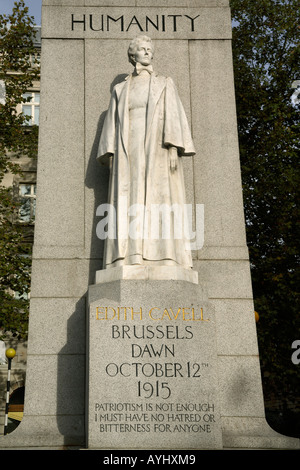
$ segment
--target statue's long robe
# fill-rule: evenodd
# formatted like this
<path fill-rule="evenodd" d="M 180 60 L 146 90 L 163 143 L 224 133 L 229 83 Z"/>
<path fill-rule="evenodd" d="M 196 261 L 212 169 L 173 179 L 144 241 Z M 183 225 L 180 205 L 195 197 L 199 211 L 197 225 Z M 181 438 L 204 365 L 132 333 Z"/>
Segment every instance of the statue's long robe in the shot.
<path fill-rule="evenodd" d="M 143 218 L 155 213 L 157 205 L 165 205 L 171 209 L 174 204 L 183 209 L 185 202 L 185 195 L 183 174 L 181 157 L 194 155 L 195 151 L 185 112 L 172 79 L 159 76 L 153 73 L 150 81 L 146 120 L 145 145 L 145 172 L 138 184 L 144 184 L 144 201 L 130 201 L 130 188 L 133 171 L 130 167 L 129 132 L 129 109 L 128 105 L 130 85 L 132 76 L 114 87 L 100 138 L 97 159 L 101 162 L 107 161 L 109 155 L 113 155 L 110 177 L 109 202 L 115 209 L 110 213 L 109 224 L 114 224 L 109 229 L 105 248 L 104 267 L 109 267 L 117 260 L 125 260 L 128 255 L 128 228 L 132 219 L 128 218 L 129 205 L 136 204 L 142 204 L 144 208 Z M 183 220 L 176 219 L 171 225 L 171 236 L 164 235 L 157 238 L 150 234 L 150 224 L 145 224 L 139 256 L 146 264 L 156 263 L 163 264 L 174 263 L 186 267 L 192 267 L 192 261 L 189 242 L 186 238 L 183 228 Z M 177 147 L 179 156 L 177 169 L 173 173 L 170 169 L 169 149 L 171 147 Z M 177 235 L 173 235 L 177 228 Z M 178 237 L 181 230 L 182 237 Z M 182 223 L 181 227 L 175 225 Z"/>

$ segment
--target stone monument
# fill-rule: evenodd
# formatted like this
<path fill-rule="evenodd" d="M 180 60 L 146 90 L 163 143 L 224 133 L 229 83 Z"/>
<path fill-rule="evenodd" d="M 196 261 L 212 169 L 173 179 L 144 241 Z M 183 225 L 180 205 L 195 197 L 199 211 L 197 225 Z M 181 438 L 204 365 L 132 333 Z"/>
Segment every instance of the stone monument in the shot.
<path fill-rule="evenodd" d="M 222 448 L 222 442 L 217 391 L 217 366 L 215 320 L 213 306 L 209 304 L 203 288 L 198 285 L 198 273 L 192 271 L 192 256 L 189 235 L 182 159 L 196 154 L 187 118 L 173 80 L 155 73 L 152 65 L 154 46 L 149 36 L 141 35 L 131 41 L 128 50 L 129 61 L 134 67 L 133 73 L 114 87 L 100 137 L 97 160 L 110 166 L 109 205 L 105 206 L 109 216 L 104 219 L 106 231 L 98 229 L 99 238 L 105 239 L 103 270 L 96 273 L 96 284 L 89 288 L 89 302 L 90 308 L 87 335 L 88 352 L 87 425 L 87 448 L 121 448 L 130 449 L 148 448 L 167 449 Z M 120 432 L 123 437 L 120 444 Z"/>
<path fill-rule="evenodd" d="M 161 2 L 157 0 L 43 0 L 41 105 L 36 218 L 24 418 L 16 431 L 0 440 L 0 447 L 119 449 L 175 449 L 299 448 L 299 441 L 280 435 L 269 428 L 265 420 L 248 253 L 246 243 L 237 132 L 231 47 L 231 20 L 228 0 L 205 0 Z M 151 207 L 165 202 L 173 207 L 168 219 L 151 218 Z M 136 36 L 143 36 L 143 47 L 130 46 L 129 57 L 134 66 L 133 72 L 127 54 L 129 44 Z M 172 236 L 163 237 L 161 220 L 168 220 L 167 226 Z M 152 69 L 153 44 L 156 52 Z M 145 37 L 153 39 L 148 48 Z"/>

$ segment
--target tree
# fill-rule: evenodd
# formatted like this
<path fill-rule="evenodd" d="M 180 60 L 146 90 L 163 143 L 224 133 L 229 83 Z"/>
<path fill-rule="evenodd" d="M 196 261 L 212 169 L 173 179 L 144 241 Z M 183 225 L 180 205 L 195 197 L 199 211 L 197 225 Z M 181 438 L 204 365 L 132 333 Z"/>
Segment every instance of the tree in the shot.
<path fill-rule="evenodd" d="M 261 316 L 257 326 L 265 398 L 272 412 L 271 399 L 276 397 L 282 406 L 294 411 L 300 411 L 299 388 L 299 366 L 291 361 L 293 340 L 299 339 L 299 213 L 297 205 L 300 185 L 298 164 L 299 150 L 299 105 L 291 100 L 293 92 L 292 83 L 299 78 L 299 67 L 300 49 L 297 45 L 299 36 L 299 6 L 297 0 L 231 0 L 231 7 L 233 23 L 233 53 L 239 138 L 247 235 L 251 265 L 255 308 Z M 276 424 L 280 432 L 300 435 L 299 417 L 293 429 L 284 423 Z"/>
<path fill-rule="evenodd" d="M 20 203 L 16 198 L 12 187 L 3 186 L 3 178 L 9 172 L 21 176 L 21 166 L 15 161 L 23 156 L 35 158 L 37 154 L 38 127 L 34 126 L 26 126 L 28 118 L 21 113 L 17 113 L 17 106 L 24 102 L 23 94 L 28 90 L 39 76 L 39 69 L 34 61 L 35 54 L 33 18 L 28 15 L 28 10 L 23 0 L 14 3 L 11 15 L 0 15 L 0 82 L 4 91 L 0 106 L 0 328 L 3 338 L 8 331 L 21 338 L 26 338 L 28 318 L 28 295 L 30 287 L 30 262 L 31 244 L 26 242 L 26 231 L 17 221 L 18 208 Z"/>

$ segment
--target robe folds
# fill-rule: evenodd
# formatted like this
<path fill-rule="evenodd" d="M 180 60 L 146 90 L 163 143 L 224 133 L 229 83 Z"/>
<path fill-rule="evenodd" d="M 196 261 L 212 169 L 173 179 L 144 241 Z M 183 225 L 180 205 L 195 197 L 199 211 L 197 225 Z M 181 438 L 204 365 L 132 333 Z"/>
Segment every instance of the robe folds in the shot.
<path fill-rule="evenodd" d="M 192 267 L 190 244 L 184 225 L 185 192 L 181 157 L 195 155 L 195 150 L 187 119 L 173 80 L 153 73 L 150 80 L 147 105 L 145 109 L 145 118 L 144 135 L 137 135 L 137 138 L 142 139 L 142 150 L 144 162 L 143 171 L 135 171 L 135 164 L 130 152 L 133 146 L 130 139 L 134 139 L 134 123 L 130 122 L 129 97 L 132 74 L 125 81 L 115 86 L 112 92 L 109 108 L 106 115 L 99 143 L 97 159 L 100 163 L 105 163 L 112 155 L 109 190 L 109 207 L 113 208 L 108 215 L 108 229 L 105 241 L 104 268 L 113 267 L 116 262 L 120 264 L 174 264 L 188 268 Z M 178 152 L 178 165 L 175 171 L 170 170 L 170 147 L 176 147 Z M 132 200 L 131 186 L 138 184 L 140 188 L 138 200 Z M 163 234 L 161 224 L 157 235 L 157 217 L 165 214 Z M 130 239 L 137 239 L 138 243 L 132 245 Z M 137 134 L 141 127 L 137 126 Z M 176 217 L 172 210 L 176 209 Z"/>

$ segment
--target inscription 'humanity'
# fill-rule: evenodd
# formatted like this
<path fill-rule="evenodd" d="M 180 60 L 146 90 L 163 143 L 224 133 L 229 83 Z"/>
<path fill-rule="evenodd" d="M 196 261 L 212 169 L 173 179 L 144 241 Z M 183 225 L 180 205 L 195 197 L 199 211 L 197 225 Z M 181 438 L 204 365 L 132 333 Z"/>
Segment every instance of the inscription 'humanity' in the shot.
<path fill-rule="evenodd" d="M 126 32 L 130 31 L 134 33 L 141 32 L 151 32 L 155 31 L 166 32 L 176 32 L 182 28 L 187 29 L 191 32 L 195 32 L 200 16 L 199 14 L 193 17 L 185 14 L 166 14 L 147 16 L 143 17 L 136 15 L 129 17 L 125 15 L 119 15 L 113 16 L 106 14 L 95 15 L 93 14 L 83 14 L 79 15 L 71 14 L 71 31 L 80 30 L 86 31 L 87 30 L 107 32 L 114 31 Z"/>

